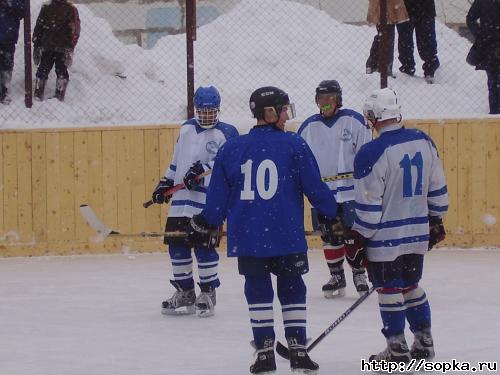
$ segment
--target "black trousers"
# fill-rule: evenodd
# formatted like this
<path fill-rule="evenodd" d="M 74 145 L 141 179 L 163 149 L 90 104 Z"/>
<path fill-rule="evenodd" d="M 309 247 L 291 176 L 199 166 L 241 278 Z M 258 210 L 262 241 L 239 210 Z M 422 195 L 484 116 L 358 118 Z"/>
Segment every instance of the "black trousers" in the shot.
<path fill-rule="evenodd" d="M 379 66 L 382 49 L 381 51 L 382 43 L 382 28 L 380 25 L 376 25 L 377 33 L 374 38 L 371 47 L 369 56 L 366 63 L 366 67 L 370 68 L 374 71 L 380 72 L 381 70 Z M 388 41 L 388 54 L 387 58 L 388 68 L 389 72 L 392 72 L 392 68 L 394 56 L 395 25 L 390 24 L 387 25 Z"/>
<path fill-rule="evenodd" d="M 13 43 L 11 44 L 0 44 L 0 71 L 12 71 L 13 69 L 14 64 L 15 44 Z"/>
<path fill-rule="evenodd" d="M 489 102 L 490 114 L 500 114 L 500 66 L 493 69 L 489 69 L 486 71 L 488 80 Z"/>
<path fill-rule="evenodd" d="M 397 25 L 398 35 L 398 49 L 399 57 L 402 67 L 410 70 L 415 68 L 413 32 L 415 31 L 416 37 L 417 47 L 420 58 L 424 61 L 423 68 L 425 75 L 434 75 L 435 70 L 439 67 L 439 60 L 437 56 L 437 45 L 435 27 L 435 17 L 430 18 L 424 18 L 414 23 L 411 21 L 401 23 Z"/>
<path fill-rule="evenodd" d="M 56 77 L 61 78 L 68 79 L 69 77 L 68 71 L 65 62 L 65 58 L 64 53 L 57 52 L 48 50 L 44 50 L 42 53 L 40 63 L 36 75 L 36 77 L 43 80 L 47 80 L 50 72 L 55 63 Z"/>

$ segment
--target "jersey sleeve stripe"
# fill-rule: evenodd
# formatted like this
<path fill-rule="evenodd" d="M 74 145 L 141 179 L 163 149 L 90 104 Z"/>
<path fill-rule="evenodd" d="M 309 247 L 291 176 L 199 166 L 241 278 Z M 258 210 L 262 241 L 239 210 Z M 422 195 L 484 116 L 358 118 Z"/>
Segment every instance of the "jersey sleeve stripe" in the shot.
<path fill-rule="evenodd" d="M 435 197 L 440 196 L 448 193 L 446 184 L 443 188 L 436 190 L 428 192 L 428 197 Z"/>
<path fill-rule="evenodd" d="M 428 207 L 430 211 L 441 212 L 446 212 L 448 209 L 448 205 L 443 206 L 429 205 Z"/>
<path fill-rule="evenodd" d="M 189 200 L 177 200 L 172 202 L 172 206 L 182 206 L 186 205 L 191 206 L 197 208 L 203 209 L 205 206 L 204 204 L 196 202 Z"/>

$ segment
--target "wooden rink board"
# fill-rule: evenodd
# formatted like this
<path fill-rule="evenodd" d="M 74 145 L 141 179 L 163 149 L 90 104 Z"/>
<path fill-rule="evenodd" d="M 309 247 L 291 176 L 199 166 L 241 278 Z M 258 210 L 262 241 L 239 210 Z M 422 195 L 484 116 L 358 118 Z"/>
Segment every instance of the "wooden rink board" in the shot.
<path fill-rule="evenodd" d="M 125 246 L 134 251 L 158 251 L 166 249 L 159 239 L 109 239 L 104 244 L 93 241 L 94 235 L 79 214 L 79 204 L 88 203 L 108 226 L 124 233 L 163 230 L 168 206 L 154 205 L 147 209 L 142 208 L 142 203 L 150 199 L 151 192 L 170 161 L 178 134 L 179 125 L 161 126 L 10 130 L 0 130 L 0 257 L 15 256 L 58 255 L 118 252 Z M 419 128 L 431 136 L 436 144 L 444 164 L 450 200 L 450 208 L 445 220 L 447 239 L 442 245 L 463 247 L 500 246 L 500 118 L 478 119 L 420 120 L 405 120 L 406 126 Z M 311 230 L 309 204 L 306 200 L 305 209 L 306 230 Z M 321 248 L 320 238 L 309 237 L 310 247 Z M 226 249 L 223 241 L 221 249 Z"/>

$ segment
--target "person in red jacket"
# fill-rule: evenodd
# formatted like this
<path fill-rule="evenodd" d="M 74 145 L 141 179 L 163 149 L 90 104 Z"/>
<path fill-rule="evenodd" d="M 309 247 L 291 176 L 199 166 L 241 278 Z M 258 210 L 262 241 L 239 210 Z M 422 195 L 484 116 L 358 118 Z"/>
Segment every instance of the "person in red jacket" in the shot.
<path fill-rule="evenodd" d="M 77 43 L 80 33 L 80 24 L 79 15 L 76 7 L 66 0 L 52 0 L 48 3 L 43 5 L 37 20 L 33 35 L 34 53 L 34 61 L 38 68 L 36 75 L 35 91 L 34 95 L 36 100 L 43 101 L 45 86 L 49 74 L 54 64 L 57 78 L 55 96 L 58 100 L 63 101 L 69 80 L 68 68 L 72 63 L 74 49 Z"/>

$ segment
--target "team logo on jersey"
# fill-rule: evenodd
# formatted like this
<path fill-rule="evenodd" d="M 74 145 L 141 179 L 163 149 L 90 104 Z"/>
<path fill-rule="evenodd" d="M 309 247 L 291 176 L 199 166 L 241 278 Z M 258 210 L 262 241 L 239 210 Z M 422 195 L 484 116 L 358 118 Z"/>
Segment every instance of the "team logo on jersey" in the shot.
<path fill-rule="evenodd" d="M 214 141 L 208 141 L 206 145 L 206 150 L 209 154 L 213 154 L 213 155 L 217 154 L 217 152 L 219 148 L 220 147 L 218 143 Z"/>
<path fill-rule="evenodd" d="M 352 138 L 352 133 L 347 129 L 343 129 L 341 137 L 342 141 L 347 142 L 345 141 L 350 141 Z"/>

